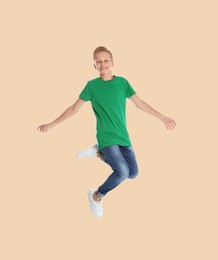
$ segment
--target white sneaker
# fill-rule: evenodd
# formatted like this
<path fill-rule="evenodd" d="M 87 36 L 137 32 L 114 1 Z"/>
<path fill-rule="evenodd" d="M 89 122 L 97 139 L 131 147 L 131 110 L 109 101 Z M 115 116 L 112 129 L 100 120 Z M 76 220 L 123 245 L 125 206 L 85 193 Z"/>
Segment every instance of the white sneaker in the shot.
<path fill-rule="evenodd" d="M 101 201 L 95 201 L 93 197 L 93 195 L 95 191 L 94 189 L 90 189 L 89 191 L 88 189 L 88 196 L 90 204 L 91 210 L 94 215 L 98 217 L 102 217 L 103 215 L 102 199 L 103 200 L 102 198 Z"/>
<path fill-rule="evenodd" d="M 79 159 L 87 157 L 93 157 L 93 158 L 97 157 L 98 147 L 98 145 L 97 144 L 93 146 L 85 149 L 76 154 L 77 159 Z"/>

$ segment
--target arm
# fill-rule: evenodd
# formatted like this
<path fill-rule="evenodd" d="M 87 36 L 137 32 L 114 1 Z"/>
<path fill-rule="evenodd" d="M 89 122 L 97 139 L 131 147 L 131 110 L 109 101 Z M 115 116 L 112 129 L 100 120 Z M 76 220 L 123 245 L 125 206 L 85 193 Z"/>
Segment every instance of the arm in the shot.
<path fill-rule="evenodd" d="M 40 125 L 37 129 L 41 132 L 45 132 L 63 121 L 76 114 L 85 102 L 85 101 L 79 98 L 75 103 L 68 108 L 57 118 L 50 123 L 48 124 Z"/>
<path fill-rule="evenodd" d="M 167 129 L 170 129 L 175 128 L 176 124 L 175 121 L 170 118 L 163 115 L 157 111 L 155 110 L 150 106 L 142 100 L 135 94 L 130 98 L 132 102 L 136 105 L 136 107 L 154 116 L 162 121 L 165 125 Z"/>

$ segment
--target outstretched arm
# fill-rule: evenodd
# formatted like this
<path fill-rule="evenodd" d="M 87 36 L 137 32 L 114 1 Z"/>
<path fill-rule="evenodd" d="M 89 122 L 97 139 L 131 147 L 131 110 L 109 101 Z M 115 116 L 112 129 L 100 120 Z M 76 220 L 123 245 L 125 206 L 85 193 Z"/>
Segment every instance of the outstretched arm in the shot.
<path fill-rule="evenodd" d="M 157 111 L 155 110 L 150 106 L 142 100 L 135 94 L 130 98 L 135 105 L 140 109 L 154 116 L 162 121 L 165 125 L 167 129 L 171 129 L 175 128 L 176 124 L 174 120 L 170 118 L 163 115 Z"/>
<path fill-rule="evenodd" d="M 45 132 L 63 121 L 76 114 L 85 102 L 85 101 L 79 98 L 75 103 L 68 108 L 57 118 L 53 121 L 51 123 L 47 124 L 40 125 L 37 129 L 41 132 Z"/>

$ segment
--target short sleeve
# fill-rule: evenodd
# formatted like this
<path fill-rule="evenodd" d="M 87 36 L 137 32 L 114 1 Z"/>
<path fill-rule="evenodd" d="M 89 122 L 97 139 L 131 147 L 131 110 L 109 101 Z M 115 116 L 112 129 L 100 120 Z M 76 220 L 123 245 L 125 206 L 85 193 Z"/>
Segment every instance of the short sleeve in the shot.
<path fill-rule="evenodd" d="M 89 82 L 88 82 L 82 91 L 79 96 L 82 100 L 86 101 L 90 101 L 91 99 L 91 93 L 90 86 Z"/>
<path fill-rule="evenodd" d="M 126 79 L 126 98 L 130 98 L 132 95 L 136 94 L 136 92 L 132 87 L 128 81 Z"/>

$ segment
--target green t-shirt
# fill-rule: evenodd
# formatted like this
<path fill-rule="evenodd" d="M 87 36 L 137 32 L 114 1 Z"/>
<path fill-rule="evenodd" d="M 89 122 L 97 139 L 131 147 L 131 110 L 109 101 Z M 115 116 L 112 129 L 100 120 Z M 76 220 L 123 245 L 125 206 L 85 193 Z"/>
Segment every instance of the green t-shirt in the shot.
<path fill-rule="evenodd" d="M 118 76 L 114 76 L 112 80 L 105 81 L 99 77 L 88 82 L 79 96 L 82 100 L 87 101 L 91 101 L 92 107 L 96 117 L 97 123 L 97 132 L 96 136 L 98 142 L 99 150 L 103 148 L 111 145 L 116 144 L 124 146 L 131 146 L 131 142 L 127 131 L 126 124 L 126 98 L 130 98 L 136 92 L 125 78 Z"/>

